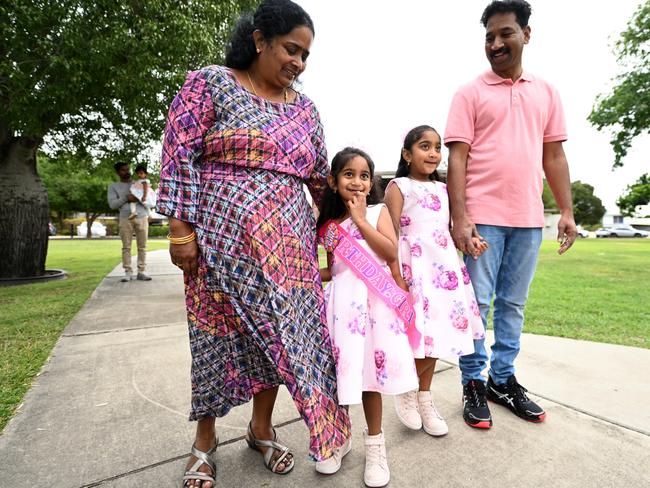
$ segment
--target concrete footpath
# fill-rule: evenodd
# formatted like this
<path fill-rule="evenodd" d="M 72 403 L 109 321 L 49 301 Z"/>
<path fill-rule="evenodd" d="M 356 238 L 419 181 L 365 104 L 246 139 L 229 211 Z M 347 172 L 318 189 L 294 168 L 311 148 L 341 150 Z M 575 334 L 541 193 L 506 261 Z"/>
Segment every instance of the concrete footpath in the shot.
<path fill-rule="evenodd" d="M 190 396 L 189 373 L 190 358 L 184 314 L 181 273 L 170 263 L 166 250 L 149 253 L 149 269 L 154 281 L 121 283 L 119 267 L 107 276 L 64 332 L 17 413 L 0 436 L 0 487 L 178 487 L 193 438 L 194 426 L 186 420 Z M 440 439 L 404 429 L 393 411 L 392 398 L 385 397 L 384 427 L 392 476 L 390 487 L 650 487 L 650 384 L 646 378 L 650 369 L 650 350 L 525 334 L 517 367 L 519 379 L 548 411 L 547 422 L 533 425 L 515 417 L 502 406 L 491 404 L 495 426 L 488 431 L 474 430 L 463 423 L 458 367 L 452 363 L 440 362 L 432 387 L 438 408 L 448 422 L 451 433 Z M 353 448 L 338 474 L 328 477 L 316 474 L 312 463 L 306 459 L 308 436 L 285 389 L 281 388 L 274 420 L 281 439 L 292 448 L 297 460 L 295 469 L 288 476 L 277 476 L 263 468 L 261 456 L 248 448 L 243 440 L 251 406 L 241 406 L 219 421 L 218 487 L 362 487 L 364 456 L 362 440 L 363 418 L 361 407 L 350 408 L 354 427 Z"/>

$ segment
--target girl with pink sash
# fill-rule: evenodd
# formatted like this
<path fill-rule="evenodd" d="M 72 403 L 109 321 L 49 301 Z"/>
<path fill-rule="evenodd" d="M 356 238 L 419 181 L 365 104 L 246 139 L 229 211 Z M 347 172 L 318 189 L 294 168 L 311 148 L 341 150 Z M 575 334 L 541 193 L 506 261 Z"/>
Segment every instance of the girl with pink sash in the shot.
<path fill-rule="evenodd" d="M 417 388 L 418 381 L 410 343 L 417 344 L 421 339 L 415 325 L 413 308 L 399 269 L 396 236 L 388 209 L 379 200 L 373 186 L 374 166 L 370 157 L 361 150 L 348 147 L 334 157 L 318 222 L 319 236 L 328 253 L 328 267 L 321 270 L 322 281 L 329 281 L 325 293 L 327 319 L 336 365 L 339 405 L 363 404 L 367 427 L 364 433 L 366 452 L 365 482 L 367 486 L 385 486 L 390 478 L 382 429 L 382 394 L 398 395 Z M 351 449 L 348 443 L 333 457 L 317 464 L 317 471 L 328 474 L 339 470 L 341 459 Z"/>

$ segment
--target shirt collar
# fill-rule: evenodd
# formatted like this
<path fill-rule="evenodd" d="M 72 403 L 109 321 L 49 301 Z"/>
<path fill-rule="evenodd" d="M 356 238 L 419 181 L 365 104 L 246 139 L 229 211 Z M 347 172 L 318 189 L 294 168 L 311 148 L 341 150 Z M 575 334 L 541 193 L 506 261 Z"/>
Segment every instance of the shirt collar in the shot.
<path fill-rule="evenodd" d="M 482 76 L 484 82 L 489 85 L 494 85 L 503 83 L 506 84 L 512 84 L 512 81 L 508 78 L 502 78 L 491 70 L 487 70 Z M 533 81 L 533 75 L 527 72 L 528 71 L 523 71 L 521 77 L 516 81 Z"/>

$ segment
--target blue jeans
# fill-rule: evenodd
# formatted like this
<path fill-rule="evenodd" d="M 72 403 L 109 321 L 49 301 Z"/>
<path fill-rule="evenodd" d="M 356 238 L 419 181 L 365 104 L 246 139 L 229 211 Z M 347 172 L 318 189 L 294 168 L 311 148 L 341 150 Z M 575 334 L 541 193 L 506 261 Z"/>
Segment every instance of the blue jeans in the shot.
<path fill-rule="evenodd" d="M 494 296 L 493 327 L 495 340 L 491 353 L 489 375 L 496 384 L 503 384 L 514 372 L 514 362 L 520 350 L 520 340 L 524 318 L 524 309 L 530 285 L 534 275 L 542 234 L 542 228 L 520 228 L 483 225 L 476 225 L 478 232 L 488 243 L 489 247 L 484 254 L 476 260 L 466 255 L 464 259 L 470 275 L 484 326 L 487 330 L 487 318 L 491 303 Z M 487 367 L 488 358 L 483 339 L 474 341 L 475 353 L 458 358 L 464 384 L 472 380 L 483 380 L 479 374 Z"/>

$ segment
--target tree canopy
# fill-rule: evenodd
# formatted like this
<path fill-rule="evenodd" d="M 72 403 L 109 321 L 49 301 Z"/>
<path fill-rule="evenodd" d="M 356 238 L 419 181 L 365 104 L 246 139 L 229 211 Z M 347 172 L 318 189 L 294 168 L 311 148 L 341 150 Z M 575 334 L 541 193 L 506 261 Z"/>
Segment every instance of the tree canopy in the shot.
<path fill-rule="evenodd" d="M 612 133 L 611 143 L 615 156 L 613 167 L 623 166 L 623 160 L 632 144 L 633 139 L 642 134 L 650 133 L 650 0 L 646 0 L 639 7 L 628 24 L 627 28 L 621 35 L 615 46 L 615 51 L 619 64 L 624 67 L 624 72 L 617 77 L 617 84 L 607 96 L 601 95 L 596 99 L 596 104 L 588 118 L 591 123 L 600 130 L 608 127 Z"/>
<path fill-rule="evenodd" d="M 576 224 L 583 225 L 595 225 L 601 222 L 602 218 L 606 212 L 606 210 L 600 198 L 594 195 L 594 187 L 578 180 L 571 183 L 573 209 Z M 547 181 L 544 178 L 544 184 L 542 198 L 545 210 L 558 211 L 557 205 Z"/>
<path fill-rule="evenodd" d="M 628 186 L 624 194 L 616 201 L 623 216 L 635 216 L 637 206 L 650 204 L 650 174 L 646 173 L 641 176 L 634 184 Z"/>
<path fill-rule="evenodd" d="M 17 1 L 0 5 L 0 128 L 10 133 L 40 141 L 47 135 L 52 139 L 48 149 L 75 152 L 80 149 L 103 153 L 116 152 L 132 156 L 138 153 L 152 141 L 160 138 L 167 109 L 172 97 L 179 88 L 188 70 L 220 62 L 231 26 L 241 10 L 251 8 L 256 2 L 249 0 L 148 0 L 144 3 L 107 0 L 59 0 L 55 2 Z"/>
<path fill-rule="evenodd" d="M 576 223 L 580 225 L 592 226 L 600 223 L 606 211 L 601 199 L 594 195 L 594 187 L 580 181 L 576 181 L 571 184 L 573 199 L 574 215 Z"/>

